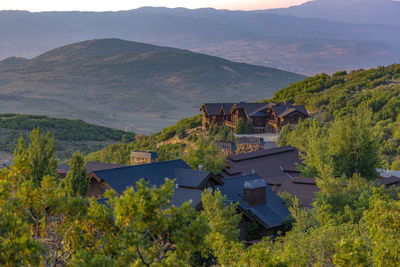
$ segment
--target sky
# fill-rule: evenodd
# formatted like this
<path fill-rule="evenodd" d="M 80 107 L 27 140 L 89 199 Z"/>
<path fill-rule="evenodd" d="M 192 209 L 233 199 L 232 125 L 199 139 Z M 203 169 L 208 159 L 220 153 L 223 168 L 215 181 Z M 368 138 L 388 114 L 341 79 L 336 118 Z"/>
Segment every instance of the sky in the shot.
<path fill-rule="evenodd" d="M 133 9 L 144 6 L 162 6 L 171 8 L 176 7 L 196 8 L 211 7 L 218 9 L 243 10 L 253 10 L 274 8 L 283 7 L 287 7 L 300 4 L 307 1 L 305 0 L 111 0 L 113 1 L 105 0 L 0 0 L 0 10 L 18 10 L 41 11 L 64 11 L 68 10 L 93 11 L 113 11 Z"/>

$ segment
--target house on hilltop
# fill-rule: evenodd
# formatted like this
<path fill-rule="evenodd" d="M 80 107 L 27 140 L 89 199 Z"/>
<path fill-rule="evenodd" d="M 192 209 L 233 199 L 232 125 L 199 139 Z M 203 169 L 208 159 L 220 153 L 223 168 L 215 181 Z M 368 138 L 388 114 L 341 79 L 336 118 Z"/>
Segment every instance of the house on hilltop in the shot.
<path fill-rule="evenodd" d="M 279 133 L 286 124 L 298 124 L 299 121 L 308 118 L 309 114 L 303 105 L 294 105 L 290 103 L 251 103 L 241 102 L 239 103 L 204 103 L 200 109 L 203 114 L 202 123 L 204 129 L 208 130 L 212 124 L 219 126 L 226 125 L 234 131 L 236 131 L 239 120 L 242 120 L 244 123 L 251 122 L 256 133 Z"/>

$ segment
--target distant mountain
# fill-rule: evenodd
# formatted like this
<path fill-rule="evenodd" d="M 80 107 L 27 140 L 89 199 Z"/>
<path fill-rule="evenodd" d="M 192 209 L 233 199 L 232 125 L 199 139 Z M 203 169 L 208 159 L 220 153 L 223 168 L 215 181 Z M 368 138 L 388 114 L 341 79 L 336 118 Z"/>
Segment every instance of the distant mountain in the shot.
<path fill-rule="evenodd" d="M 313 74 L 323 72 L 333 73 L 338 70 L 364 68 L 390 64 L 400 60 L 400 26 L 370 25 L 351 24 L 312 18 L 300 18 L 292 16 L 269 14 L 265 11 L 236 11 L 205 9 L 190 10 L 181 8 L 173 9 L 148 7 L 128 11 L 114 12 L 41 12 L 33 13 L 21 11 L 0 11 L 0 58 L 18 56 L 30 58 L 63 45 L 88 39 L 117 38 L 185 49 L 220 57 L 235 61 L 277 68 L 304 74 Z M 362 5 L 357 8 L 353 6 L 350 10 L 357 12 Z"/>
<path fill-rule="evenodd" d="M 400 2 L 391 0 L 313 0 L 297 6 L 286 8 L 267 10 L 267 13 L 283 15 L 291 15 L 299 17 L 307 17 L 318 18 L 351 23 L 376 24 L 400 25 Z"/>
<path fill-rule="evenodd" d="M 55 49 L 20 64 L 5 64 L 11 60 L 0 61 L 0 112 L 41 114 L 67 118 L 81 118 L 93 123 L 120 128 L 146 133 L 161 129 L 170 124 L 176 119 L 197 113 L 200 103 L 214 101 L 249 101 L 271 96 L 278 89 L 300 80 L 306 76 L 275 69 L 241 63 L 237 63 L 220 58 L 192 52 L 187 50 L 177 49 L 115 39 L 101 39 L 76 43 Z"/>

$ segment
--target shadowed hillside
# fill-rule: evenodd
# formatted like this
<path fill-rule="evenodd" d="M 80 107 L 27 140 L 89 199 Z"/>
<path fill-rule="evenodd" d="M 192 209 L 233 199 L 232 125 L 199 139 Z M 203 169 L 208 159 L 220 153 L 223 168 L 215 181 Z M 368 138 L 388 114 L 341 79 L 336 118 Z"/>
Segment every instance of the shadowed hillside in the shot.
<path fill-rule="evenodd" d="M 304 76 L 275 69 L 234 62 L 185 50 L 157 46 L 114 39 L 102 39 L 76 43 L 50 51 L 28 61 L 7 59 L 0 64 L 0 112 L 30 113 L 72 118 L 82 118 L 88 121 L 103 125 L 132 130 L 139 132 L 151 132 L 169 125 L 177 118 L 196 113 L 201 103 L 213 101 L 249 101 L 271 96 L 275 90 L 304 78 Z M 15 64 L 6 64 L 13 61 Z"/>

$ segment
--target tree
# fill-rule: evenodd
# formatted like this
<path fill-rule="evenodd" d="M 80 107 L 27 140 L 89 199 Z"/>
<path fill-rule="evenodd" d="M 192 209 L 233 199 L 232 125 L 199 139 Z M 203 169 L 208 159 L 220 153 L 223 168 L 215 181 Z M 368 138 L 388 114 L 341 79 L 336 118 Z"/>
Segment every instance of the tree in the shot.
<path fill-rule="evenodd" d="M 236 132 L 234 133 L 239 134 L 244 134 L 246 130 L 245 124 L 242 119 L 243 118 L 239 118 L 236 125 Z"/>
<path fill-rule="evenodd" d="M 87 180 L 86 164 L 84 156 L 81 153 L 77 152 L 72 156 L 69 164 L 70 168 L 65 179 L 62 180 L 62 185 L 68 196 L 84 197 L 90 188 L 90 183 L 88 179 Z"/>
<path fill-rule="evenodd" d="M 202 213 L 208 221 L 211 230 L 205 239 L 205 244 L 212 254 L 218 261 L 218 263 L 224 266 L 229 266 L 239 261 L 239 255 L 244 254 L 244 247 L 243 243 L 239 242 L 239 236 L 240 230 L 238 226 L 242 218 L 241 214 L 237 212 L 238 203 L 233 203 L 227 206 L 226 204 L 227 200 L 225 195 L 224 197 L 219 190 L 213 192 L 205 190 L 202 196 L 203 209 Z"/>
<path fill-rule="evenodd" d="M 176 207 L 170 204 L 174 193 L 174 184 L 172 180 L 166 180 L 165 184 L 158 188 L 154 186 L 149 188 L 149 183 L 142 179 L 136 184 L 135 188 L 131 187 L 126 190 L 121 197 L 113 197 L 110 201 L 111 206 L 114 211 L 115 225 L 120 231 L 118 239 L 121 244 L 119 248 L 118 265 L 171 266 L 187 265 L 190 259 L 191 252 L 202 248 L 204 235 L 208 232 L 208 226 L 205 219 L 189 203 L 185 203 L 180 207 Z"/>
<path fill-rule="evenodd" d="M 56 175 L 57 161 L 55 153 L 54 141 L 54 137 L 48 131 L 46 134 L 42 133 L 39 126 L 31 131 L 29 138 L 29 143 L 27 148 L 22 136 L 21 135 L 18 144 L 18 148 L 14 151 L 15 159 L 15 165 L 22 170 L 27 179 L 32 180 L 36 185 L 40 184 L 42 177 L 47 175 L 54 176 Z"/>
<path fill-rule="evenodd" d="M 245 128 L 244 133 L 247 134 L 254 134 L 255 132 L 252 122 L 249 120 L 248 119 L 245 125 Z"/>
<path fill-rule="evenodd" d="M 349 178 L 355 173 L 360 175 L 368 179 L 374 179 L 377 175 L 376 170 L 380 165 L 380 160 L 379 149 L 377 141 L 374 137 L 368 117 L 368 112 L 363 112 L 362 115 L 354 116 L 349 116 L 333 121 L 332 123 L 323 125 L 315 120 L 311 121 L 307 120 L 298 124 L 295 130 L 285 134 L 285 143 L 296 147 L 301 151 L 300 155 L 304 162 L 305 166 L 299 166 L 305 176 L 314 177 L 340 177 L 344 175 Z"/>
<path fill-rule="evenodd" d="M 220 150 L 215 144 L 212 140 L 207 140 L 204 138 L 200 138 L 195 144 L 195 148 L 189 147 L 188 150 L 188 154 L 184 158 L 187 163 L 193 168 L 197 169 L 201 164 L 204 168 L 204 170 L 210 171 L 215 174 L 220 172 L 226 167 L 225 158 L 222 154 Z"/>
<path fill-rule="evenodd" d="M 371 207 L 365 215 L 365 222 L 368 227 L 368 233 L 372 243 L 372 255 L 374 266 L 397 266 L 400 261 L 400 256 L 398 252 L 400 249 L 400 226 L 399 222 L 400 212 L 400 201 L 397 199 L 391 199 L 388 195 L 383 192 L 382 188 L 375 190 L 374 197 L 371 202 Z"/>

